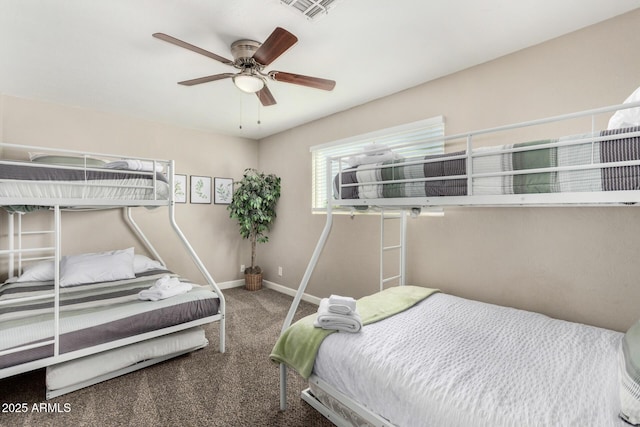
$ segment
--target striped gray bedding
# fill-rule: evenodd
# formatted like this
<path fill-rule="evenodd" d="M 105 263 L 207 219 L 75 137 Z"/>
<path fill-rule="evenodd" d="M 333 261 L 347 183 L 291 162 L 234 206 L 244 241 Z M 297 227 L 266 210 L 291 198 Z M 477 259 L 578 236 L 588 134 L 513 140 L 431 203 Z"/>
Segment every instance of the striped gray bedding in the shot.
<path fill-rule="evenodd" d="M 150 179 L 151 175 L 133 171 L 128 171 L 120 169 L 116 170 L 112 168 L 103 168 L 103 170 L 96 170 L 101 168 L 84 169 L 79 167 L 74 169 L 66 168 L 59 168 L 48 166 L 40 166 L 26 165 L 22 162 L 15 161 L 15 164 L 3 164 L 0 170 L 0 179 L 10 179 L 32 181 L 73 181 L 94 180 L 144 179 Z M 156 179 L 166 182 L 166 177 L 161 173 L 156 173 Z"/>
<path fill-rule="evenodd" d="M 104 168 L 100 170 L 96 169 L 73 169 L 48 166 L 35 166 L 16 161 L 13 165 L 10 161 L 0 166 L 0 205 L 6 205 L 2 199 L 14 198 L 45 199 L 49 198 L 66 199 L 98 199 L 125 200 L 148 200 L 156 198 L 162 200 L 167 200 L 169 196 L 168 181 L 165 175 L 161 173 L 155 173 L 155 179 L 156 191 L 153 190 L 154 181 L 153 174 Z M 34 209 L 16 207 L 8 210 L 27 211 Z"/>
<path fill-rule="evenodd" d="M 142 301 L 137 298 L 138 291 L 148 288 L 167 271 L 156 270 L 134 279 L 82 285 L 60 289 L 60 354 L 77 350 L 216 315 L 220 304 L 217 295 L 207 287 L 193 284 L 193 288 L 190 292 L 158 301 Z M 23 345 L 50 340 L 54 333 L 53 300 L 52 296 L 45 299 L 0 306 L 0 351 Z M 0 284 L 0 301 L 8 301 L 19 297 L 53 294 L 53 282 L 21 282 Z M 0 369 L 53 355 L 53 344 L 0 356 Z"/>
<path fill-rule="evenodd" d="M 465 152 L 455 152 L 437 156 L 427 156 L 392 160 L 376 164 L 367 164 L 345 170 L 341 175 L 341 184 L 339 175 L 335 177 L 334 182 L 335 194 L 338 194 L 341 186 L 341 199 L 366 199 L 412 197 L 441 196 L 461 196 L 467 193 L 466 178 L 443 179 L 447 177 L 462 175 L 466 174 L 466 159 L 446 159 Z M 431 161 L 441 158 L 444 160 L 425 163 L 416 163 L 423 160 Z M 421 178 L 437 178 L 443 176 L 442 180 L 438 179 L 426 181 Z M 403 180 L 414 180 L 416 181 L 398 182 Z"/>
<path fill-rule="evenodd" d="M 586 166 L 596 163 L 605 163 L 640 159 L 640 137 L 617 136 L 640 131 L 640 127 L 601 131 L 596 135 L 605 139 L 593 142 L 587 140 L 595 135 L 589 134 L 474 149 L 472 157 L 472 168 L 474 177 L 472 181 L 474 195 L 488 195 L 629 190 L 640 189 L 640 166 L 611 167 L 599 169 L 581 169 L 540 171 L 533 173 L 523 173 L 523 171 L 537 169 Z M 446 159 L 466 152 L 456 152 L 438 156 L 393 160 L 374 165 L 363 165 L 345 170 L 334 178 L 335 198 L 348 199 L 369 199 L 409 197 L 462 196 L 467 194 L 466 159 Z M 417 161 L 440 158 L 439 162 L 422 164 Z M 559 143 L 557 147 L 548 147 L 549 143 Z M 443 178 L 431 181 L 422 178 Z"/>

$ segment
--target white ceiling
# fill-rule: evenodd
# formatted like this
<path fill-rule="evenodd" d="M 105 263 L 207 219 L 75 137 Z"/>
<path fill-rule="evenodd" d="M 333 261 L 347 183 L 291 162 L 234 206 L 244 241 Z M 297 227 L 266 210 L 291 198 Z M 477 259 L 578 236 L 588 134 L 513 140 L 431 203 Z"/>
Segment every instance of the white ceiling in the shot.
<path fill-rule="evenodd" d="M 640 0 L 456 0 L 438 1 L 416 0 L 339 0 L 328 15 L 312 22 L 275 0 L 0 0 L 0 93 L 130 116 L 225 134 L 258 139 L 542 42 L 640 7 Z M 297 35 L 299 42 L 266 68 L 336 80 L 336 88 L 331 92 L 278 82 L 268 82 L 277 103 L 263 108 L 255 95 L 242 94 L 228 79 L 190 87 L 178 85 L 178 81 L 237 70 L 209 58 L 153 38 L 151 33 L 162 32 L 227 58 L 232 58 L 228 47 L 234 41 L 243 37 L 263 42 L 278 25 Z"/>

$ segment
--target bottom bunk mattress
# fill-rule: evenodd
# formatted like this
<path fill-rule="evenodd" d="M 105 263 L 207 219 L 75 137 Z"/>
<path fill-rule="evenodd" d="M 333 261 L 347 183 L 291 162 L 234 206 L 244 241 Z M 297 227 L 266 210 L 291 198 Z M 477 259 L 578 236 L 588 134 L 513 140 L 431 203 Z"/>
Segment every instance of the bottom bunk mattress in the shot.
<path fill-rule="evenodd" d="M 360 334 L 334 333 L 324 339 L 318 352 L 313 370 L 314 375 L 335 389 L 397 426 L 433 425 L 438 426 L 620 426 L 626 425 L 618 416 L 620 409 L 617 354 L 623 334 L 617 332 L 559 320 L 535 313 L 468 300 L 441 293 L 435 293 L 413 307 L 386 319 L 364 326 Z"/>
<path fill-rule="evenodd" d="M 194 327 L 185 330 L 136 343 L 77 359 L 46 367 L 46 385 L 48 390 L 56 390 L 82 383 L 134 365 L 140 362 L 195 350 L 207 346 L 209 342 L 207 341 L 203 327 Z"/>
<path fill-rule="evenodd" d="M 167 275 L 168 271 L 155 271 L 130 279 L 84 284 L 60 289 L 59 354 L 63 354 L 99 345 L 218 315 L 219 297 L 208 287 L 192 284 L 188 292 L 155 301 L 139 300 L 138 293 L 151 287 L 160 279 Z M 54 335 L 55 320 L 53 314 L 54 299 L 52 295 L 54 286 L 52 281 L 39 282 L 13 282 L 0 285 L 0 301 L 6 303 L 0 307 L 0 351 L 51 340 Z M 52 356 L 54 352 L 53 343 L 43 346 L 7 354 L 0 356 L 0 369 Z M 49 294 L 48 298 L 11 304 L 9 300 L 21 297 L 41 297 Z M 179 281 L 189 283 L 185 278 Z"/>

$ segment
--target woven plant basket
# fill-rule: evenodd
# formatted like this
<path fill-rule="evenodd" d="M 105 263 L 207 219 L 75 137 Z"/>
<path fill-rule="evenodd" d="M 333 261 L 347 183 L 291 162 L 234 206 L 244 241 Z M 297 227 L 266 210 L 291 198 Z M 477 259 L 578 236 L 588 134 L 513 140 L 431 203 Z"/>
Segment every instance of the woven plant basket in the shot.
<path fill-rule="evenodd" d="M 262 287 L 262 280 L 263 276 L 262 273 L 256 274 L 247 274 L 249 273 L 245 274 L 245 289 L 251 291 L 256 291 L 261 289 Z"/>

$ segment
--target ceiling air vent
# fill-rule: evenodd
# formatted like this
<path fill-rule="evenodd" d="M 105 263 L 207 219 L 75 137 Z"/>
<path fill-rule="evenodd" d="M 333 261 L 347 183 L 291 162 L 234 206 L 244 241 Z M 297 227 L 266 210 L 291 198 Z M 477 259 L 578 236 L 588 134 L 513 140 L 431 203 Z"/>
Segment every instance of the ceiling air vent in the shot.
<path fill-rule="evenodd" d="M 326 15 L 331 8 L 341 0 L 280 0 L 281 4 L 301 13 L 309 20 L 316 20 Z"/>

